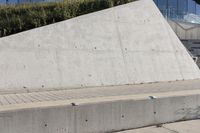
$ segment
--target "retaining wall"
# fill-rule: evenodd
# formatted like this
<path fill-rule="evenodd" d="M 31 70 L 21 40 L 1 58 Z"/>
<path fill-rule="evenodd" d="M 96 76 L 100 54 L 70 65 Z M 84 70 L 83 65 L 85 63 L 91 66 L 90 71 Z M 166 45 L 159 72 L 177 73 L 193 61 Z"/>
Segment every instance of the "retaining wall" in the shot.
<path fill-rule="evenodd" d="M 182 92 L 178 93 L 174 92 L 170 94 L 163 93 L 162 95 L 155 95 L 156 99 L 149 98 L 148 94 L 145 96 L 122 96 L 106 98 L 92 99 L 83 99 L 78 101 L 74 101 L 74 106 L 68 101 L 57 102 L 57 104 L 51 103 L 43 104 L 39 104 L 35 106 L 27 105 L 22 105 L 21 109 L 13 108 L 1 109 L 0 116 L 0 133 L 97 133 L 110 132 L 141 127 L 151 125 L 162 123 L 193 119 L 200 118 L 200 95 L 199 91 L 191 94 L 190 95 L 189 91 L 184 94 Z"/>

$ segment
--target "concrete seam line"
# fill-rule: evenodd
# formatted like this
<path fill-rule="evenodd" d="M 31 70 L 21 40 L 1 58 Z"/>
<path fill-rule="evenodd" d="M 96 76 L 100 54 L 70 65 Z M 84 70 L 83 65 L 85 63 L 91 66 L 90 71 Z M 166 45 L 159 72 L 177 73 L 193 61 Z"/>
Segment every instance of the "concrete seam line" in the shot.
<path fill-rule="evenodd" d="M 171 129 L 164 126 L 162 127 L 165 129 L 171 131 L 175 133 L 180 133 L 178 131 L 174 130 Z"/>
<path fill-rule="evenodd" d="M 117 17 L 118 17 L 117 13 L 114 9 L 113 11 L 114 19 L 115 21 L 114 21 L 116 29 L 116 32 L 118 37 L 120 49 L 124 64 L 126 68 L 125 70 L 126 74 L 127 77 L 129 82 L 130 82 L 130 78 L 131 79 L 127 70 L 128 70 L 127 65 L 127 60 L 125 56 L 125 53 L 122 41 L 120 32 L 118 23 L 117 20 L 118 21 Z"/>

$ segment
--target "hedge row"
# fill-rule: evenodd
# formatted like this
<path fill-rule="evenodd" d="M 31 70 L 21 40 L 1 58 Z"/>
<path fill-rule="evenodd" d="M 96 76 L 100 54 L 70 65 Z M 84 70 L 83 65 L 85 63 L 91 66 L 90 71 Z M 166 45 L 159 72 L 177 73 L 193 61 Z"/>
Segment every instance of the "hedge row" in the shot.
<path fill-rule="evenodd" d="M 81 15 L 100 10 L 127 3 L 131 2 L 136 0 L 65 0 L 61 2 L 44 3 L 40 3 L 17 5 L 10 5 L 0 6 L 0 37 L 1 37 L 27 30 L 46 25 L 68 19 Z"/>

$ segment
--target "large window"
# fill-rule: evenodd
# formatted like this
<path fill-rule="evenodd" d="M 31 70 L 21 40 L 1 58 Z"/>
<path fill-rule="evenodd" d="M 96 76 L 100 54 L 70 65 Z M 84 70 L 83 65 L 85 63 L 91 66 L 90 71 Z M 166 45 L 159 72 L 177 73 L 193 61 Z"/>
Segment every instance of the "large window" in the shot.
<path fill-rule="evenodd" d="M 8 0 L 8 3 L 11 4 L 17 4 L 18 2 L 18 0 Z"/>
<path fill-rule="evenodd" d="M 199 14 L 200 16 L 200 5 L 199 5 L 193 0 L 154 0 L 155 4 L 156 3 L 160 10 L 176 10 L 177 12 L 177 13 L 181 14 L 186 13 L 190 13 Z"/>
<path fill-rule="evenodd" d="M 195 1 L 192 0 L 188 0 L 188 12 L 191 13 L 196 13 L 196 5 Z"/>
<path fill-rule="evenodd" d="M 157 4 L 160 9 L 163 10 L 167 8 L 167 1 L 169 0 L 157 0 Z"/>
<path fill-rule="evenodd" d="M 167 6 L 168 5 L 167 2 L 169 0 L 154 0 L 157 4 L 158 7 L 163 15 L 166 16 L 168 15 Z"/>
<path fill-rule="evenodd" d="M 200 17 L 198 18 L 199 17 L 194 15 L 198 15 L 200 16 L 200 5 L 198 4 L 193 0 L 154 0 L 154 1 L 158 7 L 161 11 L 164 16 L 171 19 L 186 20 L 184 19 L 189 17 L 189 19 L 196 18 L 200 21 Z"/>
<path fill-rule="evenodd" d="M 200 15 L 200 5 L 198 4 L 196 4 L 196 14 L 199 15 Z"/>
<path fill-rule="evenodd" d="M 170 9 L 174 9 L 173 10 L 177 8 L 178 2 L 177 4 L 177 0 L 168 0 L 168 4 L 167 2 L 168 6 L 168 8 Z"/>
<path fill-rule="evenodd" d="M 177 8 L 178 4 L 177 0 L 168 0 L 167 2 L 167 6 L 168 14 L 167 12 L 168 17 L 173 18 L 175 18 L 177 13 Z"/>
<path fill-rule="evenodd" d="M 178 6 L 177 7 L 178 13 L 183 14 L 185 14 L 188 10 L 188 0 L 177 0 Z"/>
<path fill-rule="evenodd" d="M 1 5 L 2 4 L 6 4 L 6 0 L 0 0 Z"/>

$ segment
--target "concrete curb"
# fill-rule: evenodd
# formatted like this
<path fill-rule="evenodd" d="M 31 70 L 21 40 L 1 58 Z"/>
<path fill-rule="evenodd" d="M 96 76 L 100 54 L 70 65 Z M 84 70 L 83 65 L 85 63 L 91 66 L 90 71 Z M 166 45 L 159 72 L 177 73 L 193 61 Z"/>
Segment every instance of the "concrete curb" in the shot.
<path fill-rule="evenodd" d="M 42 107 L 22 109 L 18 110 L 6 111 L 0 113 L 0 125 L 1 133 L 65 133 L 94 133 L 111 132 L 124 130 L 153 125 L 170 122 L 200 118 L 200 94 L 185 94 L 174 96 L 172 95 L 163 97 L 162 94 L 157 94 L 157 96 L 147 97 L 147 95 L 135 97 L 127 96 L 127 98 L 120 97 L 118 98 L 108 98 L 106 100 L 99 101 L 94 99 L 82 100 L 72 103 L 72 101 L 68 101 L 68 103 L 57 104 L 57 106 Z"/>

